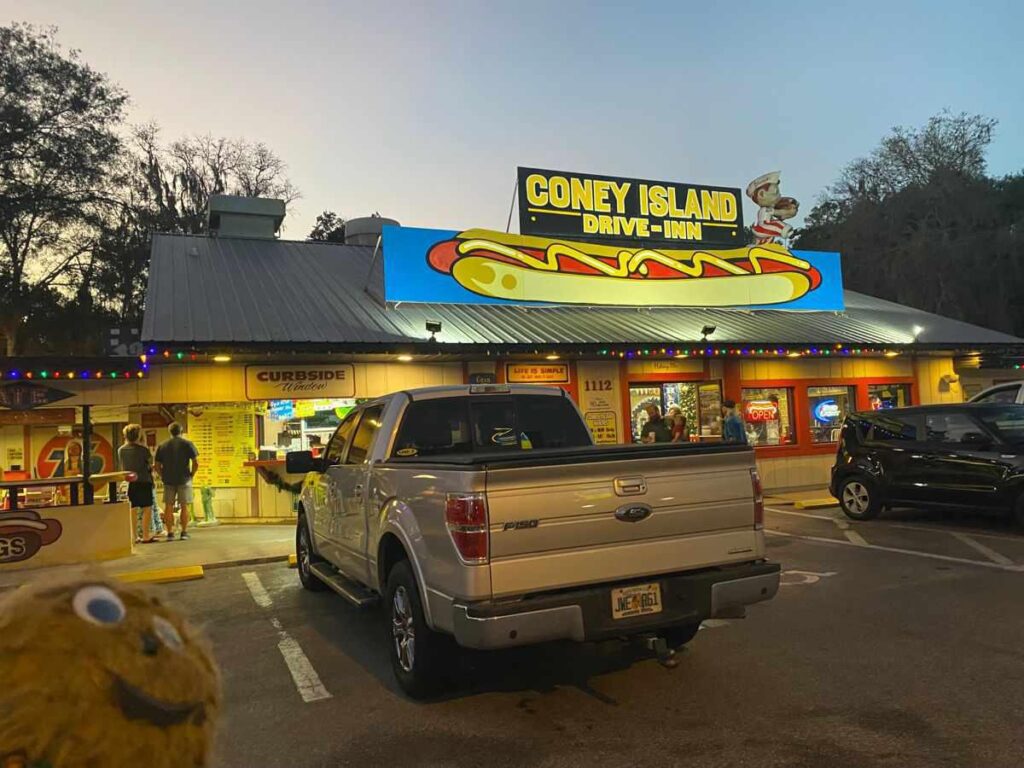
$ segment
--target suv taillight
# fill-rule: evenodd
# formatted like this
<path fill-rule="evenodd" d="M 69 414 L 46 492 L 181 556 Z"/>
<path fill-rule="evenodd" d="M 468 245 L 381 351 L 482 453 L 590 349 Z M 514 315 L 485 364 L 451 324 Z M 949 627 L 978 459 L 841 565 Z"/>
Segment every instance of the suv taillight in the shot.
<path fill-rule="evenodd" d="M 754 503 L 754 526 L 755 530 L 762 530 L 764 526 L 764 499 L 762 482 L 757 469 L 751 469 L 750 473 Z"/>
<path fill-rule="evenodd" d="M 453 542 L 462 560 L 469 563 L 480 564 L 488 562 L 489 538 L 486 501 L 483 494 L 448 494 L 446 500 L 446 524 Z"/>

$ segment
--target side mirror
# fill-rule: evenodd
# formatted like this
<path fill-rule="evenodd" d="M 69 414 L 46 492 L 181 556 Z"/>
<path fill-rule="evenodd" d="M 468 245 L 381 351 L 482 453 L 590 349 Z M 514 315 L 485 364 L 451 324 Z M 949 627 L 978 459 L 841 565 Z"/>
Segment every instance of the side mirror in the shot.
<path fill-rule="evenodd" d="M 321 460 L 314 458 L 311 451 L 295 451 L 287 453 L 285 462 L 286 466 L 286 472 L 290 474 L 304 474 L 315 471 L 319 472 L 323 471 Z"/>

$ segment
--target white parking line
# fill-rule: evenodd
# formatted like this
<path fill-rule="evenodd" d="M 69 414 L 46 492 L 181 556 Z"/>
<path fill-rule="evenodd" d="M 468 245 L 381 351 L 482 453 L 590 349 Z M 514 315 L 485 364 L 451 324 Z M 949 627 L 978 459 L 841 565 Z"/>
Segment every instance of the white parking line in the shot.
<path fill-rule="evenodd" d="M 868 543 L 861 534 L 851 528 L 849 522 L 839 516 L 818 515 L 766 507 L 766 510 L 774 513 L 828 521 L 834 523 L 839 529 L 843 531 L 845 537 L 850 543 L 859 546 L 868 546 Z"/>
<path fill-rule="evenodd" d="M 244 572 L 241 575 L 247 586 L 253 599 L 258 606 L 262 608 L 270 608 L 273 604 L 272 599 L 255 572 Z"/>
<path fill-rule="evenodd" d="M 1008 557 L 1000 553 L 977 541 L 966 534 L 956 531 L 950 531 L 950 534 L 967 545 L 984 555 L 994 562 L 1004 565 L 1014 565 L 1014 561 Z"/>
<path fill-rule="evenodd" d="M 304 702 L 309 703 L 315 701 L 331 698 L 332 694 L 326 689 L 312 665 L 300 646 L 282 627 L 281 623 L 274 617 L 271 622 L 278 632 L 279 638 L 278 648 L 282 655 L 298 691 Z"/>
<path fill-rule="evenodd" d="M 820 515 L 779 509 L 771 507 L 765 507 L 766 511 L 786 515 L 822 520 L 835 522 L 836 517 L 825 515 Z"/>
<path fill-rule="evenodd" d="M 779 536 L 820 543 L 844 546 L 853 546 L 862 550 L 867 549 L 883 551 L 943 561 L 989 568 L 1012 572 L 1024 572 L 1024 565 L 1005 565 L 988 561 L 979 561 L 912 550 L 870 544 L 862 545 L 856 545 L 849 541 L 841 539 L 833 539 L 822 537 L 801 535 L 766 529 L 765 534 L 773 536 Z"/>
<path fill-rule="evenodd" d="M 323 684 L 298 642 L 285 631 L 277 618 L 271 618 L 270 622 L 277 632 L 279 640 L 277 645 L 297 689 L 304 702 L 308 703 L 333 697 Z M 261 608 L 270 608 L 274 604 L 256 572 L 245 572 L 241 574 L 255 603 Z"/>
<path fill-rule="evenodd" d="M 918 524 L 908 524 L 888 522 L 886 521 L 882 523 L 887 527 L 905 530 L 929 531 L 936 532 L 951 533 L 955 530 L 925 522 Z M 1024 536 L 1018 536 L 1001 534 L 997 534 L 970 529 L 967 531 L 962 531 L 976 538 L 983 538 L 1014 542 L 1024 544 Z"/>

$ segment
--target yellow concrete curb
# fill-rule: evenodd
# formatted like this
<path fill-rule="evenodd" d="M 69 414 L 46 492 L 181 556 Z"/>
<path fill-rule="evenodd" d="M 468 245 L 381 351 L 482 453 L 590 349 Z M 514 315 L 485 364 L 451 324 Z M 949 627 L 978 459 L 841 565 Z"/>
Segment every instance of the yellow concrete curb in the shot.
<path fill-rule="evenodd" d="M 793 505 L 796 509 L 814 509 L 834 507 L 838 506 L 838 501 L 831 497 L 821 497 L 823 498 L 807 499 L 795 501 Z"/>
<path fill-rule="evenodd" d="M 288 554 L 288 564 L 289 568 L 293 568 L 297 567 L 297 557 L 295 553 Z"/>
<path fill-rule="evenodd" d="M 117 579 L 130 583 L 170 583 L 204 578 L 204 570 L 202 566 L 196 565 L 125 573 L 116 575 Z"/>

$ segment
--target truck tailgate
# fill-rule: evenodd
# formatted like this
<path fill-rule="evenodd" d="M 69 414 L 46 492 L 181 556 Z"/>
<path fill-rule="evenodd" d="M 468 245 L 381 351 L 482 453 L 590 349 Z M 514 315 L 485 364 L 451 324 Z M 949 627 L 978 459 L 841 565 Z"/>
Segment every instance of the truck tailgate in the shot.
<path fill-rule="evenodd" d="M 491 578 L 494 597 L 538 592 L 600 582 L 694 569 L 763 557 L 763 534 L 754 528 L 754 508 L 750 472 L 754 465 L 751 451 L 647 457 L 617 461 L 487 469 L 486 484 L 490 528 Z"/>

